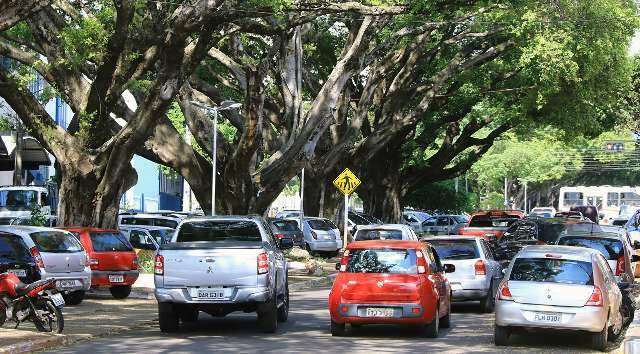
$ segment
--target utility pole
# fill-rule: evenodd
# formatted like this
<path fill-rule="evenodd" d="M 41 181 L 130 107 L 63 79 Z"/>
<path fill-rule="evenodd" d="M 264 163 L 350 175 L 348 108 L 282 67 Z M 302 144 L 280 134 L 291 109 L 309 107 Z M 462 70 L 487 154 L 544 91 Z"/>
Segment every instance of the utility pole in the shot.
<path fill-rule="evenodd" d="M 300 213 L 299 220 L 300 228 L 304 236 L 304 195 L 305 169 L 303 168 L 301 172 L 300 183 Z"/>
<path fill-rule="evenodd" d="M 23 166 L 22 161 L 23 139 L 22 125 L 19 122 L 16 126 L 16 136 L 14 152 L 14 167 L 13 184 L 18 186 L 23 184 Z"/>
<path fill-rule="evenodd" d="M 508 203 L 509 205 L 508 198 L 508 181 L 507 177 L 504 177 L 504 205 L 505 209 L 508 209 Z"/>

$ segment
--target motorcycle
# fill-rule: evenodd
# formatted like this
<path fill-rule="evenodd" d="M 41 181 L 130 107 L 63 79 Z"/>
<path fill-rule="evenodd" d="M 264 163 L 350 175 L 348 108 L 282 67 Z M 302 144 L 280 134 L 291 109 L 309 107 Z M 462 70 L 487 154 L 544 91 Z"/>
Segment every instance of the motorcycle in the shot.
<path fill-rule="evenodd" d="M 45 332 L 62 333 L 64 326 L 64 320 L 61 310 L 65 303 L 61 294 L 56 292 L 56 283 L 55 279 L 40 280 L 30 284 L 23 284 L 16 275 L 12 273 L 4 273 L 0 275 L 0 327 L 8 320 L 10 320 L 16 323 L 15 328 L 17 329 L 22 322 L 29 321 L 33 322 L 37 330 L 41 332 Z"/>

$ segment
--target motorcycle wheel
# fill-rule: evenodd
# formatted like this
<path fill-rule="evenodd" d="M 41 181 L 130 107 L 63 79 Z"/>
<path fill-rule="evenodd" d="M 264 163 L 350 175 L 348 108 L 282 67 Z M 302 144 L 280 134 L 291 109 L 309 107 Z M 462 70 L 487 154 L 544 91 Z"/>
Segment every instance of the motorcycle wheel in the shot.
<path fill-rule="evenodd" d="M 32 320 L 37 330 L 43 332 L 62 333 L 64 326 L 64 319 L 60 308 L 56 307 L 51 300 L 46 300 L 34 303 L 34 306 L 38 314 L 32 314 Z"/>

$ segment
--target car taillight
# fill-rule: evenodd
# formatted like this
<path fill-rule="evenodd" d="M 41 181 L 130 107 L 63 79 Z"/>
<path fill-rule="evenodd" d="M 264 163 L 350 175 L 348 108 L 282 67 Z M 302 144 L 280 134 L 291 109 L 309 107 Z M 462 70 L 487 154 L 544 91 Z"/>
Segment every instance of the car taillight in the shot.
<path fill-rule="evenodd" d="M 537 240 L 536 243 L 536 245 L 546 245 L 546 244 L 545 242 L 541 240 Z"/>
<path fill-rule="evenodd" d="M 617 259 L 616 268 L 616 276 L 619 276 L 623 274 L 625 270 L 625 260 L 624 255 L 622 255 Z"/>
<path fill-rule="evenodd" d="M 92 258 L 90 258 L 89 261 L 90 268 L 93 270 L 97 270 L 98 269 L 98 265 L 99 263 L 98 259 Z"/>
<path fill-rule="evenodd" d="M 498 300 L 509 301 L 513 301 L 513 299 L 512 295 L 508 286 L 508 282 L 506 281 L 502 282 L 498 290 Z"/>
<path fill-rule="evenodd" d="M 281 233 L 276 233 L 275 236 L 278 240 L 280 240 L 285 237 L 285 235 Z"/>
<path fill-rule="evenodd" d="M 85 266 L 85 267 L 90 265 L 90 258 L 88 253 L 85 253 L 85 256 L 82 262 L 82 265 Z"/>
<path fill-rule="evenodd" d="M 139 266 L 138 259 L 137 255 L 136 258 L 135 256 L 132 262 L 132 268 L 133 270 L 137 270 Z"/>
<path fill-rule="evenodd" d="M 590 297 L 586 303 L 585 306 L 599 306 L 599 307 L 603 305 L 602 293 L 599 287 L 595 286 L 593 291 Z"/>
<path fill-rule="evenodd" d="M 339 271 L 344 272 L 346 271 L 348 263 L 349 255 L 349 250 L 345 250 L 341 259 Z"/>
<path fill-rule="evenodd" d="M 46 268 L 45 267 L 43 260 L 39 251 L 36 247 L 32 247 L 30 250 L 31 254 L 33 257 L 38 268 L 42 269 Z"/>
<path fill-rule="evenodd" d="M 477 260 L 474 265 L 475 271 L 475 275 L 486 275 L 486 267 L 484 261 L 480 260 Z"/>
<path fill-rule="evenodd" d="M 268 258 L 267 253 L 263 252 L 257 255 L 257 274 L 264 274 L 268 272 L 269 268 Z"/>
<path fill-rule="evenodd" d="M 416 260 L 417 270 L 418 274 L 426 274 L 427 270 L 427 263 L 423 253 L 424 252 L 418 251 L 416 253 Z"/>
<path fill-rule="evenodd" d="M 164 273 L 164 257 L 161 255 L 156 255 L 155 259 L 154 272 L 157 275 L 163 275 Z"/>
<path fill-rule="evenodd" d="M 316 232 L 312 230 L 311 233 L 312 238 L 315 240 L 319 239 L 318 238 L 317 234 Z"/>

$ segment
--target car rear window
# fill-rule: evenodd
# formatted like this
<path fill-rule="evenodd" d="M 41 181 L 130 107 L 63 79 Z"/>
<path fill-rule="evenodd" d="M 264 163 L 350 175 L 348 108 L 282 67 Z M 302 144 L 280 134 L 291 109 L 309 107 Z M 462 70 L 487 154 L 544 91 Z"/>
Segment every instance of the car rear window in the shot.
<path fill-rule="evenodd" d="M 177 243 L 211 242 L 222 241 L 228 241 L 251 242 L 255 243 L 262 242 L 262 238 L 260 230 L 255 222 L 251 221 L 207 221 L 203 222 L 198 222 L 184 223 L 179 230 L 176 240 Z"/>
<path fill-rule="evenodd" d="M 627 222 L 629 220 L 615 220 L 611 223 L 615 226 L 624 226 Z"/>
<path fill-rule="evenodd" d="M 436 250 L 441 259 L 446 260 L 463 260 L 480 258 L 479 251 L 475 240 L 430 240 L 429 242 Z"/>
<path fill-rule="evenodd" d="M 414 249 L 351 249 L 348 263 L 347 272 L 358 273 L 382 273 L 405 274 L 417 274 L 416 253 Z"/>
<path fill-rule="evenodd" d="M 401 230 L 394 230 L 374 229 L 369 230 L 359 230 L 356 232 L 355 239 L 356 241 L 369 240 L 402 240 L 403 235 Z"/>
<path fill-rule="evenodd" d="M 92 244 L 93 250 L 96 252 L 126 252 L 134 250 L 127 240 L 125 236 L 120 233 L 112 232 L 91 232 L 90 237 Z"/>
<path fill-rule="evenodd" d="M 44 231 L 40 232 L 36 232 L 29 235 L 40 252 L 63 253 L 69 253 L 80 252 L 84 250 L 82 246 L 74 236 L 66 232 L 52 231 Z"/>
<path fill-rule="evenodd" d="M 506 227 L 521 219 L 516 216 L 501 216 L 499 217 L 482 215 L 480 216 L 476 216 L 472 217 L 469 223 L 469 227 Z"/>
<path fill-rule="evenodd" d="M 169 243 L 173 235 L 173 231 L 167 230 L 149 230 L 150 235 L 155 239 L 157 243 L 161 245 L 164 244 Z"/>
<path fill-rule="evenodd" d="M 278 220 L 270 222 L 276 227 L 277 231 L 283 231 L 283 232 L 287 231 L 291 232 L 300 231 L 299 226 L 298 228 L 297 222 L 289 220 Z"/>
<path fill-rule="evenodd" d="M 541 258 L 517 258 L 513 265 L 509 279 L 515 281 L 545 282 L 587 285 L 593 285 L 593 271 L 591 263 L 582 261 Z"/>
<path fill-rule="evenodd" d="M 20 237 L 11 235 L 5 235 L 0 235 L 0 263 L 27 262 L 32 262 L 33 260 L 31 255 L 28 250 L 26 246 Z"/>
<path fill-rule="evenodd" d="M 310 219 L 312 220 L 308 220 L 308 223 L 313 230 L 326 231 L 332 230 L 337 228 L 333 223 L 327 220 L 317 219 Z"/>
<path fill-rule="evenodd" d="M 557 243 L 560 245 L 584 247 L 597 250 L 608 260 L 616 260 L 625 253 L 623 244 L 620 240 L 607 238 L 588 237 L 570 236 L 568 237 L 564 237 Z"/>

